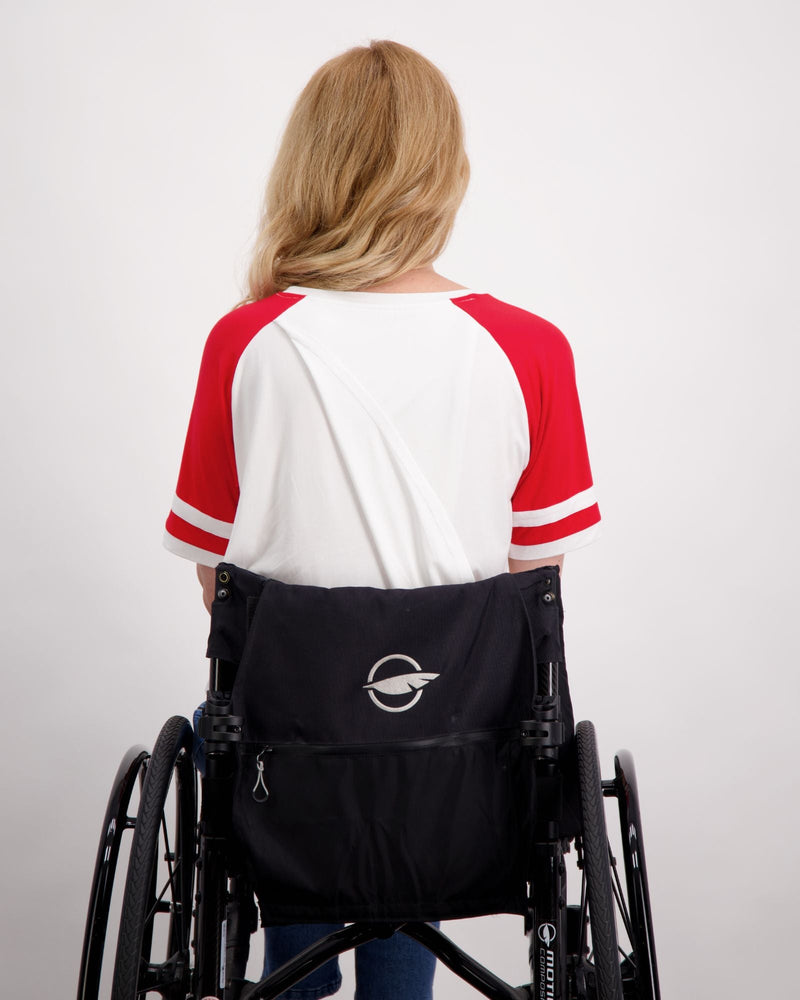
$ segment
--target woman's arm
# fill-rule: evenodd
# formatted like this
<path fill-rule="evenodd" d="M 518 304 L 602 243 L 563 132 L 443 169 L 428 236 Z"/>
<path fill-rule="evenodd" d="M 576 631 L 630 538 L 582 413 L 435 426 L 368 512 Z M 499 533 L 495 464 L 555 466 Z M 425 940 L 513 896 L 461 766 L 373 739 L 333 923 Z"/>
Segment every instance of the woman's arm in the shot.
<path fill-rule="evenodd" d="M 509 572 L 514 573 L 522 572 L 544 566 L 558 566 L 560 573 L 563 573 L 563 566 L 564 554 L 536 560 L 520 560 L 509 558 Z"/>
<path fill-rule="evenodd" d="M 214 568 L 205 565 L 197 564 L 197 575 L 202 587 L 204 605 L 209 613 L 211 612 L 211 605 L 214 598 L 216 572 Z"/>

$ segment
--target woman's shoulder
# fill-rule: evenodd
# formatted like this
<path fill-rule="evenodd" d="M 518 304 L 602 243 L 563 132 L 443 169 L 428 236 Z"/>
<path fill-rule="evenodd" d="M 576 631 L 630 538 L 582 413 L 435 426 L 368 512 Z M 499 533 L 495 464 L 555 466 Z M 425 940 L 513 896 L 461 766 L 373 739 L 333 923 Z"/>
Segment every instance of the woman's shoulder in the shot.
<path fill-rule="evenodd" d="M 302 296 L 287 292 L 278 292 L 262 299 L 241 303 L 224 315 L 216 322 L 207 338 L 205 352 L 220 359 L 236 360 L 255 336 L 284 312 L 300 300 Z"/>
<path fill-rule="evenodd" d="M 571 353 L 567 338 L 556 324 L 529 310 L 484 293 L 469 293 L 462 297 L 454 298 L 454 302 L 485 328 L 506 351 L 529 356 L 557 356 Z"/>

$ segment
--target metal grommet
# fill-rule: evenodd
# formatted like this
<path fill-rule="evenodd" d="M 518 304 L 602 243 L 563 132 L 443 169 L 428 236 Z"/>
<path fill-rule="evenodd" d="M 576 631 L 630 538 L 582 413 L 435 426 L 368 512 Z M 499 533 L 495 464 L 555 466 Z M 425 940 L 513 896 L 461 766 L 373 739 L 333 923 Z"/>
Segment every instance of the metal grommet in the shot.
<path fill-rule="evenodd" d="M 545 586 L 549 588 L 551 584 L 552 581 L 550 577 L 546 577 L 544 582 Z"/>
<path fill-rule="evenodd" d="M 546 603 L 550 603 L 555 600 L 555 596 L 552 592 L 548 591 L 543 594 L 542 598 Z"/>
<path fill-rule="evenodd" d="M 231 579 L 229 571 L 221 571 L 218 576 L 219 582 L 223 584 L 227 584 Z"/>
<path fill-rule="evenodd" d="M 228 589 L 224 588 L 220 588 L 216 593 L 217 600 L 226 600 L 229 596 L 230 593 Z"/>

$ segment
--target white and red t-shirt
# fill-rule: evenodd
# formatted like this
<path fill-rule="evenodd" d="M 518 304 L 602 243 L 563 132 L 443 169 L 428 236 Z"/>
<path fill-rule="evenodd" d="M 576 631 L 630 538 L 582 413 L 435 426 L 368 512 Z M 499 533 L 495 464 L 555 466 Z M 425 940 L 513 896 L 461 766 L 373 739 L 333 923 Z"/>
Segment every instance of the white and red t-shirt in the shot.
<path fill-rule="evenodd" d="M 285 582 L 332 586 L 414 587 L 483 579 L 507 570 L 507 558 L 535 559 L 562 554 L 593 540 L 600 518 L 592 483 L 570 347 L 560 331 L 545 320 L 487 295 L 465 290 L 429 293 L 346 292 L 293 287 L 229 313 L 212 330 L 205 348 L 175 496 L 166 528 L 165 545 L 175 553 L 210 567 L 223 560 Z"/>

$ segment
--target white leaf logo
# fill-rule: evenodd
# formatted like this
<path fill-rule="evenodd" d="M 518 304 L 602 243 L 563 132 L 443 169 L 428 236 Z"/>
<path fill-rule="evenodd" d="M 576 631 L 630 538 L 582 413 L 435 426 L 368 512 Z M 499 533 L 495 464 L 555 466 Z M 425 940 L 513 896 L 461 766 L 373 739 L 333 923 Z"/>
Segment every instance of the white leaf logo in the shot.
<path fill-rule="evenodd" d="M 422 688 L 440 676 L 439 673 L 423 672 L 418 662 L 406 654 L 397 653 L 384 656 L 374 664 L 363 687 L 374 704 L 383 711 L 394 713 L 406 711 L 416 705 L 422 695 Z M 384 666 L 395 661 L 401 661 L 407 672 L 383 677 L 376 677 Z M 381 702 L 379 695 L 399 696 L 413 694 L 411 700 L 401 704 Z M 413 668 L 413 672 L 408 672 L 408 664 Z M 391 666 L 384 668 L 391 670 Z"/>
<path fill-rule="evenodd" d="M 556 929 L 554 925 L 549 923 L 543 923 L 538 930 L 538 935 L 541 941 L 548 947 L 549 947 L 556 937 Z"/>
<path fill-rule="evenodd" d="M 364 685 L 364 688 L 389 695 L 401 695 L 421 688 L 438 677 L 439 673 L 430 673 L 414 672 L 390 677 Z"/>

